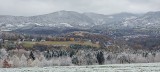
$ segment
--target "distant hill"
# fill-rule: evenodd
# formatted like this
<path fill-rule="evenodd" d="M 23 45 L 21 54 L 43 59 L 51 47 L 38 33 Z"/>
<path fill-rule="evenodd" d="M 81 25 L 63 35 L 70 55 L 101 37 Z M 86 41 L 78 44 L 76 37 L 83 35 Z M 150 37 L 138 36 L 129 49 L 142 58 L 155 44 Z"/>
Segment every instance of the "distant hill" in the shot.
<path fill-rule="evenodd" d="M 41 31 L 44 32 L 50 31 L 49 32 L 49 33 L 53 31 L 53 32 L 58 33 L 62 32 L 66 30 L 80 30 L 97 29 L 101 30 L 106 29 L 119 29 L 130 28 L 149 29 L 159 29 L 160 27 L 160 13 L 159 11 L 155 12 L 149 12 L 145 14 L 141 14 L 123 13 L 115 14 L 111 15 L 107 15 L 92 13 L 80 13 L 72 11 L 66 11 L 62 10 L 64 11 L 60 11 L 42 15 L 32 16 L 24 17 L 26 16 L 14 16 L 4 15 L 0 15 L 0 29 L 3 30 L 10 30 L 22 32 L 32 32 L 32 33 Z"/>

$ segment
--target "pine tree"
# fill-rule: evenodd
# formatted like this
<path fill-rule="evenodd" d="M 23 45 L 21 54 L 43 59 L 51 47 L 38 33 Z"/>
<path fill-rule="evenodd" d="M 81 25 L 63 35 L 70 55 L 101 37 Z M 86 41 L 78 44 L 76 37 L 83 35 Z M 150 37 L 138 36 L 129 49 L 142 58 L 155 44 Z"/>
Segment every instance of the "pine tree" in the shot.
<path fill-rule="evenodd" d="M 29 57 L 30 59 L 35 60 L 35 57 L 32 51 L 31 50 Z"/>
<path fill-rule="evenodd" d="M 13 61 L 13 66 L 16 67 L 20 67 L 20 61 L 19 57 L 16 56 L 18 55 L 12 55 L 14 56 L 10 59 Z"/>
<path fill-rule="evenodd" d="M 45 63 L 46 60 L 43 54 L 40 54 L 39 60 L 40 62 L 40 67 L 43 67 Z"/>
<path fill-rule="evenodd" d="M 27 66 L 32 67 L 32 64 L 33 60 L 31 59 L 27 59 Z"/>
<path fill-rule="evenodd" d="M 45 55 L 47 60 L 50 60 L 52 56 L 52 55 L 49 50 L 48 50 L 46 54 Z"/>
<path fill-rule="evenodd" d="M 99 53 L 98 51 L 97 58 L 98 62 L 100 65 L 104 64 L 104 60 L 105 61 L 103 53 L 100 51 Z"/>
<path fill-rule="evenodd" d="M 22 67 L 26 67 L 27 65 L 27 59 L 25 55 L 23 53 L 20 59 L 20 66 Z"/>
<path fill-rule="evenodd" d="M 41 67 L 40 66 L 40 62 L 38 58 L 37 58 L 30 64 L 33 66 Z"/>

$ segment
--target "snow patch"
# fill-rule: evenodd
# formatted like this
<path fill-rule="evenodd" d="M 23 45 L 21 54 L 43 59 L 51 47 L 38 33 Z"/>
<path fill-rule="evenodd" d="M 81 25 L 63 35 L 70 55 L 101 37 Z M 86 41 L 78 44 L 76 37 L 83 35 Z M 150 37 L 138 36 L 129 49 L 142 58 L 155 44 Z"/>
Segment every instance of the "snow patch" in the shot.
<path fill-rule="evenodd" d="M 83 66 L 62 66 L 46 67 L 35 67 L 19 68 L 0 68 L 0 72 L 160 72 L 160 63 L 139 63 L 137 64 L 115 64 L 103 65 L 99 65 Z"/>
<path fill-rule="evenodd" d="M 73 26 L 67 23 L 60 23 L 60 24 L 65 26 L 68 27 L 73 27 Z"/>
<path fill-rule="evenodd" d="M 113 16 L 109 16 L 108 18 L 113 19 L 114 17 Z"/>
<path fill-rule="evenodd" d="M 37 23 L 33 23 L 38 26 L 42 26 L 44 25 Z"/>

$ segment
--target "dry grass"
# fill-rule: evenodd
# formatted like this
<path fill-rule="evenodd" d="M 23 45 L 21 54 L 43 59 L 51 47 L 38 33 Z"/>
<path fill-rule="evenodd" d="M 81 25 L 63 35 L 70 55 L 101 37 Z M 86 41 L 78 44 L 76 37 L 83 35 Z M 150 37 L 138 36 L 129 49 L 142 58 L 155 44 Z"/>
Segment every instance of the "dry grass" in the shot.
<path fill-rule="evenodd" d="M 75 44 L 88 45 L 96 47 L 100 47 L 99 44 L 94 44 L 90 42 L 86 42 L 74 41 L 51 41 L 37 42 L 26 41 L 22 43 L 24 47 L 25 47 L 29 48 L 27 47 L 32 48 L 34 44 L 38 44 L 49 45 L 62 45 L 69 46 L 71 44 Z"/>

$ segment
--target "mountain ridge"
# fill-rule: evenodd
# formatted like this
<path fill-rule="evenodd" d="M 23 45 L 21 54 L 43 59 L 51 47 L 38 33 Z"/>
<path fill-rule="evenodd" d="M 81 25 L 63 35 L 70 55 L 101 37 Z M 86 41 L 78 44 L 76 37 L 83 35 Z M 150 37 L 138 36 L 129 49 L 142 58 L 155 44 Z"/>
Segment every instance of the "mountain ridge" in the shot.
<path fill-rule="evenodd" d="M 60 11 L 47 14 L 32 16 L 16 16 L 4 15 L 0 15 L 0 28 L 1 30 L 5 29 L 10 30 L 23 30 L 24 27 L 24 30 L 28 28 L 29 29 L 36 28 L 37 30 L 39 26 L 40 30 L 43 27 L 48 28 L 46 27 L 50 27 L 54 29 L 52 30 L 57 29 L 93 29 L 97 28 L 98 29 L 104 29 L 108 28 L 115 29 L 132 28 L 144 28 L 148 29 L 153 28 L 160 28 L 160 11 L 154 12 L 149 12 L 144 14 L 138 15 L 140 14 L 136 14 L 128 13 L 124 12 L 116 14 L 108 15 L 93 13 L 80 13 L 72 11 L 67 11 L 64 10 Z"/>

